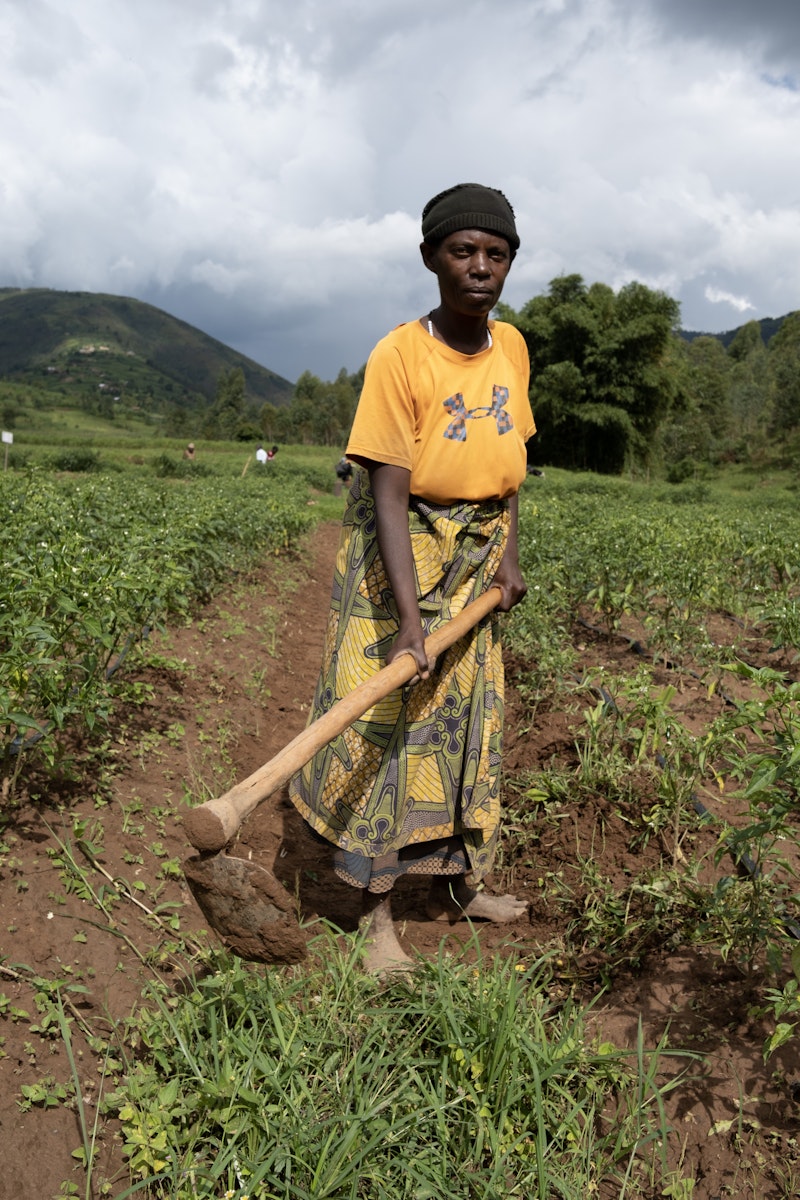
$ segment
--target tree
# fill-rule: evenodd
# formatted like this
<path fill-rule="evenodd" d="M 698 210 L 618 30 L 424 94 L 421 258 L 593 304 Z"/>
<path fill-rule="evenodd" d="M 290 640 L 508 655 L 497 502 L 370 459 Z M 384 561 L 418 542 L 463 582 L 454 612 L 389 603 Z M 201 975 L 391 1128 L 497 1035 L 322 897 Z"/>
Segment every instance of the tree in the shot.
<path fill-rule="evenodd" d="M 729 432 L 728 394 L 730 383 L 731 363 L 720 340 L 711 336 L 702 336 L 695 339 L 689 344 L 687 354 L 689 371 L 687 386 L 693 405 L 707 420 L 714 436 L 723 437 Z"/>
<path fill-rule="evenodd" d="M 619 473 L 626 465 L 647 464 L 654 449 L 658 428 L 680 395 L 680 375 L 671 349 L 672 333 L 679 320 L 679 304 L 671 298 L 639 283 L 630 283 L 615 294 L 609 286 L 597 282 L 588 288 L 580 275 L 574 274 L 552 280 L 547 295 L 531 299 L 519 313 L 500 305 L 500 315 L 520 328 L 528 346 L 532 371 L 531 398 L 539 434 L 532 444 L 532 460 L 572 468 L 590 469 L 606 473 Z"/>
<path fill-rule="evenodd" d="M 800 312 L 795 312 L 786 317 L 779 331 L 770 342 L 768 353 L 768 372 L 771 407 L 770 433 L 780 437 L 800 426 Z"/>
<path fill-rule="evenodd" d="M 0 422 L 4 430 L 9 431 L 15 428 L 19 412 L 19 407 L 15 400 L 9 395 L 4 394 L 0 390 Z"/>
<path fill-rule="evenodd" d="M 228 372 L 222 372 L 218 382 L 215 399 L 204 423 L 203 434 L 208 438 L 236 439 L 246 415 L 245 378 L 242 368 L 233 368 Z"/>
<path fill-rule="evenodd" d="M 311 372 L 307 370 L 301 374 L 296 383 L 293 397 L 293 401 L 315 401 L 324 387 L 323 381 Z"/>
<path fill-rule="evenodd" d="M 765 444 L 770 422 L 770 399 L 768 377 L 768 354 L 762 338 L 758 321 L 750 321 L 739 329 L 728 347 L 728 356 L 731 361 L 729 396 L 729 406 L 731 418 L 736 430 L 736 436 L 739 454 L 748 455 Z"/>
<path fill-rule="evenodd" d="M 679 391 L 679 401 L 674 403 L 658 434 L 662 462 L 670 479 L 679 480 L 693 474 L 704 464 L 718 461 L 732 450 L 732 430 L 728 398 L 731 364 L 724 347 L 719 339 L 711 336 L 700 336 L 688 343 L 677 337 L 673 337 L 670 351 Z"/>
<path fill-rule="evenodd" d="M 363 370 L 350 377 L 343 367 L 334 382 L 325 382 L 309 371 L 304 371 L 296 383 L 292 402 L 287 410 L 268 411 L 267 406 L 262 409 L 261 422 L 267 436 L 265 420 L 276 430 L 283 425 L 286 440 L 332 446 L 342 445 L 346 441 L 363 381 Z"/>
<path fill-rule="evenodd" d="M 728 346 L 728 355 L 735 362 L 743 362 L 759 350 L 764 348 L 760 325 L 757 321 L 752 320 L 739 328 Z"/>

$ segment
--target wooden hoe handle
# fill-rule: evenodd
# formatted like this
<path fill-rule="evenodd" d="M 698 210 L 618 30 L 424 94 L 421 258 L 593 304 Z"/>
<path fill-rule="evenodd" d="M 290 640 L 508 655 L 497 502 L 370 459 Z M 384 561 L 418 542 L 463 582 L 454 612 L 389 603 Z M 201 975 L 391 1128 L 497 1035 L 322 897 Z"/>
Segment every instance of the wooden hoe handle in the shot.
<path fill-rule="evenodd" d="M 346 729 L 376 703 L 413 678 L 417 670 L 413 655 L 404 654 L 342 698 L 326 713 L 308 726 L 274 757 L 224 795 L 190 810 L 183 820 L 190 844 L 202 853 L 221 850 L 237 831 L 244 820 L 262 800 L 284 785 L 321 749 Z M 425 649 L 429 659 L 434 659 L 457 641 L 498 605 L 502 595 L 500 588 L 494 585 L 426 639 Z"/>

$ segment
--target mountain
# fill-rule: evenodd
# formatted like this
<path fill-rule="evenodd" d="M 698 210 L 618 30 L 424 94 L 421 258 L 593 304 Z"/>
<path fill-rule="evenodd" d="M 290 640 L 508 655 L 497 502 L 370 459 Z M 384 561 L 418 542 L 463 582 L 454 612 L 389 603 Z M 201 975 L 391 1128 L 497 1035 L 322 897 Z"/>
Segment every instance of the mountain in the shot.
<path fill-rule="evenodd" d="M 713 337 L 720 341 L 723 345 L 727 349 L 743 325 L 732 330 L 719 333 L 708 333 L 700 331 L 693 331 L 679 330 L 679 336 L 684 340 L 690 342 L 699 337 Z M 778 332 L 786 317 L 787 316 L 776 318 L 763 318 L 755 322 L 760 326 L 762 339 L 765 345 L 768 345 L 770 340 Z"/>
<path fill-rule="evenodd" d="M 37 289 L 0 288 L 0 379 L 29 384 L 46 391 L 72 395 L 102 388 L 151 410 L 173 405 L 189 408 L 205 405 L 214 398 L 221 375 L 240 368 L 244 374 L 247 398 L 254 404 L 287 405 L 294 391 L 292 383 L 199 330 L 153 306 L 134 299 L 103 294 Z"/>

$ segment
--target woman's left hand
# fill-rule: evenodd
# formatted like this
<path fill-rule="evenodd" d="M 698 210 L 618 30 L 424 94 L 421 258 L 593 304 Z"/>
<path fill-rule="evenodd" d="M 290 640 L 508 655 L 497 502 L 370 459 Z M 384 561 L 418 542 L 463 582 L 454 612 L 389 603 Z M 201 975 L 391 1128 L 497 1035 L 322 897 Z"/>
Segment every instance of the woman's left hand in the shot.
<path fill-rule="evenodd" d="M 518 493 L 509 500 L 510 527 L 505 551 L 499 567 L 492 580 L 492 585 L 501 587 L 503 597 L 497 607 L 499 611 L 508 611 L 523 599 L 527 591 L 527 586 L 520 570 L 518 556 Z"/>
<path fill-rule="evenodd" d="M 518 562 L 513 558 L 506 554 L 492 580 L 492 586 L 497 586 L 501 588 L 503 594 L 500 602 L 497 607 L 498 611 L 507 612 L 522 600 L 527 592 L 527 585 L 521 573 Z"/>

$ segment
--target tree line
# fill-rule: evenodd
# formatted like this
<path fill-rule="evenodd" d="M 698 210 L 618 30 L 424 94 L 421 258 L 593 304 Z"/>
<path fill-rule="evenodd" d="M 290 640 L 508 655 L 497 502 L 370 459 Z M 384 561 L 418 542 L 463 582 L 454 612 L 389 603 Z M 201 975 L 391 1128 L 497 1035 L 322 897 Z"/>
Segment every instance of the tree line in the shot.
<path fill-rule="evenodd" d="M 757 320 L 740 327 L 726 348 L 718 337 L 703 334 L 688 340 L 679 334 L 679 302 L 635 281 L 616 291 L 600 282 L 587 286 L 579 274 L 554 278 L 546 294 L 533 298 L 518 312 L 505 308 L 498 314 L 521 329 L 531 355 L 531 399 L 539 433 L 530 446 L 532 462 L 609 473 L 658 469 L 675 481 L 691 476 L 704 466 L 778 456 L 790 463 L 800 440 L 800 312 L 785 317 L 767 346 Z"/>
<path fill-rule="evenodd" d="M 727 347 L 714 335 L 699 335 L 687 340 L 679 334 L 680 304 L 663 292 L 633 281 L 616 291 L 601 282 L 587 285 L 579 274 L 554 278 L 545 294 L 534 297 L 518 311 L 501 304 L 497 316 L 517 326 L 525 339 L 531 359 L 531 400 L 539 432 L 530 445 L 530 463 L 609 473 L 658 471 L 677 481 L 707 466 L 779 455 L 792 462 L 800 445 L 800 312 L 785 316 L 766 345 L 758 321 L 741 326 Z M 363 382 L 364 367 L 350 375 L 343 367 L 334 381 L 325 381 L 306 370 L 297 381 L 289 406 L 249 404 L 242 370 L 235 369 L 221 376 L 216 396 L 197 430 L 197 414 L 177 413 L 182 427 L 171 432 L 202 437 L 344 446 Z"/>
<path fill-rule="evenodd" d="M 271 404 L 254 405 L 247 395 L 243 371 L 236 367 L 220 376 L 214 401 L 204 414 L 176 408 L 167 414 L 164 431 L 173 436 L 188 436 L 216 439 L 281 443 L 287 442 L 342 447 L 346 441 L 362 386 L 365 366 L 350 375 L 343 367 L 333 382 L 324 381 L 309 371 L 304 372 L 297 381 L 290 403 L 284 407 Z"/>

